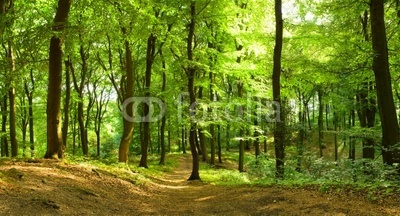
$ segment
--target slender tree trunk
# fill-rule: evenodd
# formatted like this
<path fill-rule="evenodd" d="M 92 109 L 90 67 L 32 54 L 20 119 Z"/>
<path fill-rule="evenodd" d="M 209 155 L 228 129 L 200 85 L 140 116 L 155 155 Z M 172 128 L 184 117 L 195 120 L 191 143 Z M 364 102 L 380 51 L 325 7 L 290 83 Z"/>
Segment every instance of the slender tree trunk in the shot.
<path fill-rule="evenodd" d="M 28 118 L 27 110 L 28 109 L 24 108 L 19 112 L 23 112 L 21 114 L 21 123 L 22 141 L 22 157 L 25 158 L 26 156 L 26 138 L 27 134 Z M 24 107 L 26 103 L 26 102 L 24 97 L 23 97 L 21 99 L 20 97 L 20 102 Z"/>
<path fill-rule="evenodd" d="M 210 138 L 210 163 L 211 165 L 215 165 L 215 155 L 216 151 L 215 146 L 215 125 L 212 123 L 211 123 L 209 128 L 211 137 Z M 214 101 L 214 93 L 213 89 L 214 81 L 214 77 L 213 72 L 211 72 L 209 73 L 210 91 L 210 103 L 213 103 Z M 212 116 L 212 112 L 213 112 L 212 108 L 209 108 L 208 113 L 209 111 L 209 116 Z"/>
<path fill-rule="evenodd" d="M 186 154 L 186 138 L 187 140 L 186 130 L 185 126 L 182 126 L 181 137 L 182 135 L 182 141 L 181 145 L 182 143 L 181 149 L 182 147 L 182 153 L 185 154 Z"/>
<path fill-rule="evenodd" d="M 198 134 L 200 142 L 201 151 L 197 152 L 202 155 L 202 161 L 204 162 L 208 162 L 210 161 L 208 157 L 208 155 L 206 143 L 206 138 L 202 127 L 199 127 L 198 130 Z M 199 88 L 198 97 L 200 99 L 202 99 L 203 93 L 203 87 L 200 86 Z M 214 147 L 210 146 L 212 150 L 212 148 Z M 211 141 L 210 144 L 211 146 Z"/>
<path fill-rule="evenodd" d="M 318 140 L 319 152 L 319 156 L 320 158 L 323 157 L 323 149 L 324 145 L 323 142 L 324 138 L 323 129 L 323 113 L 324 109 L 323 98 L 323 93 L 321 89 L 318 89 L 318 100 L 319 106 L 318 123 Z"/>
<path fill-rule="evenodd" d="M 192 168 L 192 172 L 188 180 L 200 180 L 199 169 L 199 161 L 198 154 L 195 143 L 196 136 L 195 132 L 196 128 L 196 123 L 192 120 L 190 130 L 189 141 L 192 157 L 192 161 L 193 165 Z M 194 61 L 193 56 L 193 43 L 195 31 L 195 27 L 196 23 L 195 24 L 196 8 L 196 1 L 192 0 L 190 6 L 190 17 L 189 30 L 187 42 L 187 51 L 188 61 L 191 63 Z M 187 69 L 188 83 L 188 88 L 190 100 L 190 105 L 192 110 L 190 110 L 190 115 L 191 117 L 195 115 L 195 107 L 196 101 L 194 89 L 194 83 L 196 68 L 195 70 L 194 65 L 190 64 Z"/>
<path fill-rule="evenodd" d="M 79 34 L 79 39 L 81 44 L 79 50 L 80 55 L 82 63 L 81 64 L 82 68 L 81 69 L 80 83 L 78 85 L 77 77 L 75 73 L 75 71 L 72 65 L 71 59 L 69 59 L 69 62 L 74 84 L 75 90 L 78 94 L 78 123 L 80 132 L 80 136 L 82 151 L 83 155 L 86 156 L 88 155 L 88 148 L 87 129 L 84 121 L 85 117 L 84 112 L 84 91 L 85 83 L 88 71 L 88 62 L 87 64 L 88 55 L 85 51 L 83 44 L 82 36 L 83 35 Z"/>
<path fill-rule="evenodd" d="M 49 65 L 49 79 L 47 101 L 47 150 L 44 158 L 53 158 L 55 159 L 64 157 L 65 148 L 62 141 L 61 120 L 61 102 L 62 80 L 62 41 L 60 37 L 56 35 L 53 35 L 50 42 Z M 53 27 L 53 31 L 61 31 L 64 29 L 68 16 L 72 2 L 72 0 L 59 0 L 56 14 L 54 20 Z"/>
<path fill-rule="evenodd" d="M 217 126 L 218 140 L 217 144 L 218 148 L 218 162 L 221 163 L 222 163 L 222 152 L 221 137 L 221 129 L 220 125 Z"/>
<path fill-rule="evenodd" d="M 171 147 L 171 133 L 170 129 L 167 131 L 168 135 L 168 150 L 170 154 L 172 152 Z"/>
<path fill-rule="evenodd" d="M 325 107 L 325 114 L 326 128 L 327 130 L 331 130 L 329 128 L 329 119 L 328 116 L 329 118 L 329 113 L 330 109 L 329 108 L 329 104 L 326 104 Z"/>
<path fill-rule="evenodd" d="M 25 89 L 28 97 L 28 101 L 29 109 L 28 107 L 29 123 L 29 138 L 31 154 L 31 158 L 35 156 L 35 150 L 34 141 L 35 143 L 34 136 L 34 126 L 33 107 L 33 92 L 35 88 L 35 82 L 33 76 L 33 71 L 31 68 L 30 73 L 31 85 L 32 85 L 30 90 L 26 84 Z"/>
<path fill-rule="evenodd" d="M 70 62 L 70 58 L 67 58 L 69 59 L 64 62 L 66 70 L 64 71 L 66 72 L 65 77 L 65 92 L 64 111 L 63 109 L 64 114 L 62 130 L 62 137 L 64 145 L 65 146 L 67 146 L 67 140 L 69 121 L 69 115 L 70 109 L 69 111 L 71 94 L 70 77 L 70 66 L 71 66 Z"/>
<path fill-rule="evenodd" d="M 6 71 L 9 72 L 8 80 L 9 84 L 7 85 L 9 89 L 8 90 L 8 96 L 10 109 L 9 114 L 9 130 L 11 149 L 11 156 L 15 158 L 18 154 L 18 144 L 16 136 L 16 119 L 15 85 L 14 81 L 15 69 L 15 63 L 14 54 L 12 26 L 14 21 L 12 20 L 8 24 L 5 29 L 11 35 L 6 44 L 8 45 L 2 44 L 5 50 L 6 48 L 6 59 L 7 67 Z M 1 19 L 5 14 L 10 14 L 11 19 L 14 19 L 14 12 L 13 14 L 14 5 L 13 1 L 6 1 L 2 0 L 0 3 L 0 15 Z M 24 125 L 21 126 L 24 127 Z M 26 136 L 26 131 L 25 134 Z"/>
<path fill-rule="evenodd" d="M 354 161 L 355 159 L 355 154 L 356 150 L 355 147 L 355 143 L 356 141 L 354 136 L 349 136 L 349 159 Z M 353 108 L 350 112 L 349 121 L 349 129 L 350 129 L 355 126 L 355 111 Z"/>
<path fill-rule="evenodd" d="M 72 149 L 73 155 L 75 155 L 76 149 L 76 132 L 77 134 L 76 125 L 77 114 L 76 107 L 76 102 L 74 105 L 74 110 L 73 108 L 74 113 L 73 122 L 73 131 L 72 138 L 73 136 L 73 141 L 72 146 L 73 144 L 73 151 Z"/>
<path fill-rule="evenodd" d="M 297 159 L 296 171 L 301 172 L 301 161 L 303 156 L 304 146 L 304 142 L 306 126 L 306 107 L 304 106 L 302 111 L 300 108 L 299 115 L 299 122 L 300 126 L 298 142 L 297 147 L 298 154 Z M 300 107 L 302 103 L 300 101 Z M 303 99 L 304 101 L 304 98 Z"/>
<path fill-rule="evenodd" d="M 225 134 L 226 138 L 226 151 L 230 151 L 230 127 L 229 123 L 226 127 L 226 136 Z"/>
<path fill-rule="evenodd" d="M 275 0 L 275 9 L 276 29 L 275 46 L 274 50 L 273 65 L 273 73 L 272 77 L 273 89 L 273 98 L 276 103 L 280 105 L 280 111 L 278 111 L 277 116 L 278 118 L 275 123 L 274 140 L 276 160 L 276 179 L 284 179 L 284 172 L 285 150 L 285 131 L 284 106 L 281 99 L 281 87 L 280 83 L 281 69 L 281 61 L 283 38 L 283 31 L 282 8 L 282 0 Z"/>
<path fill-rule="evenodd" d="M 255 151 L 255 155 L 257 159 L 260 154 L 260 142 L 259 137 L 260 135 L 258 131 L 258 127 L 259 125 L 257 117 L 258 118 L 256 111 L 257 109 L 257 104 L 254 108 L 255 112 L 254 113 L 254 125 L 256 128 L 254 131 L 254 135 L 255 139 L 253 145 L 254 143 Z M 255 100 L 257 99 L 256 97 Z"/>
<path fill-rule="evenodd" d="M 238 168 L 239 172 L 244 172 L 244 157 L 245 149 L 244 134 L 244 130 L 242 127 L 241 125 L 239 133 L 240 138 L 239 143 L 239 161 Z M 243 97 L 243 84 L 244 83 L 240 82 L 238 84 L 238 97 L 241 98 Z M 242 118 L 244 118 L 244 109 L 242 105 L 239 108 L 239 116 Z M 240 63 L 240 60 L 239 61 Z"/>
<path fill-rule="evenodd" d="M 334 118 L 333 122 L 334 126 L 334 154 L 335 162 L 339 161 L 338 160 L 338 142 L 337 133 L 336 133 L 338 130 L 338 124 L 339 118 L 337 113 L 335 111 L 334 113 Z"/>
<path fill-rule="evenodd" d="M 87 142 L 86 131 L 84 122 L 84 118 L 83 101 L 82 101 L 78 102 L 78 122 L 80 133 L 80 141 L 83 155 L 87 156 L 88 154 L 88 147 Z M 84 95 L 80 96 L 81 100 L 82 100 L 83 96 Z"/>
<path fill-rule="evenodd" d="M 160 121 L 157 121 L 157 153 L 160 154 L 161 149 L 161 145 L 160 141 L 161 143 L 160 136 L 161 136 L 160 131 L 161 130 L 160 127 Z"/>
<path fill-rule="evenodd" d="M 376 106 L 376 102 L 374 98 L 372 97 L 371 96 L 368 100 L 368 107 L 366 110 L 366 114 L 367 126 L 368 128 L 372 128 L 375 126 Z M 363 157 L 366 158 L 374 159 L 375 157 L 375 146 L 376 144 L 374 139 L 372 138 L 367 138 L 363 150 Z M 372 84 L 370 83 L 369 91 L 372 91 L 374 88 Z"/>
<path fill-rule="evenodd" d="M 8 44 L 8 59 L 10 63 L 10 81 L 11 83 L 9 91 L 9 104 L 10 108 L 9 117 L 9 123 L 11 151 L 11 156 L 13 157 L 17 157 L 18 155 L 18 144 L 16 134 L 16 106 L 15 97 L 14 78 L 14 74 L 15 66 L 13 50 L 12 40 L 11 38 Z M 25 134 L 26 136 L 26 131 Z"/>
<path fill-rule="evenodd" d="M 165 165 L 165 157 L 166 153 L 165 140 L 165 136 L 166 116 L 166 109 L 164 95 L 162 98 L 162 109 L 165 111 L 163 116 L 162 117 L 161 128 L 160 135 L 161 155 L 159 164 L 161 165 Z M 162 59 L 162 84 L 161 91 L 164 93 L 166 90 L 166 63 L 163 57 L 162 49 L 160 49 L 160 55 Z M 168 146 L 169 144 L 170 145 L 170 140 L 169 142 L 170 135 L 168 130 Z M 170 146 L 169 147 L 169 151 L 170 150 Z"/>
<path fill-rule="evenodd" d="M 2 153 L 2 157 L 3 156 L 9 157 L 9 146 L 7 136 L 7 129 L 6 131 L 7 125 L 7 118 L 8 96 L 6 95 L 3 96 L 2 109 L 2 133 L 3 135 L 1 137 Z"/>
<path fill-rule="evenodd" d="M 7 97 L 8 96 L 4 95 L 3 100 L 1 104 L 2 118 L 2 126 L 1 145 L 1 155 L 2 157 L 7 155 L 8 158 L 8 146 L 6 132 L 7 114 L 6 116 L 7 102 Z M 2 18 L 6 11 L 6 4 L 5 0 L 0 0 L 0 17 Z M 6 152 L 6 148 L 7 146 L 7 150 Z"/>
<path fill-rule="evenodd" d="M 134 125 L 133 120 L 128 118 L 133 118 L 133 107 L 132 101 L 128 101 L 134 96 L 134 84 L 135 78 L 134 80 L 133 61 L 132 54 L 129 42 L 128 40 L 125 40 L 125 57 L 126 65 L 125 69 L 126 69 L 125 73 L 126 77 L 126 88 L 124 92 L 123 113 L 125 114 L 123 117 L 123 135 L 121 138 L 119 149 L 119 162 L 123 162 L 128 163 L 129 145 L 130 145 L 133 133 Z M 126 29 L 122 27 L 123 34 L 126 35 Z"/>
<path fill-rule="evenodd" d="M 375 125 L 376 107 L 376 103 L 375 98 L 371 96 L 370 92 L 374 90 L 372 83 L 368 82 L 364 82 L 361 91 L 357 95 L 357 100 L 359 105 L 358 114 L 361 128 L 366 128 L 366 127 L 370 128 Z M 373 138 L 365 138 L 363 141 L 363 158 L 375 159 L 374 150 L 375 142 Z M 361 22 L 362 26 L 362 33 L 364 37 L 364 41 L 369 43 L 370 41 L 369 28 L 368 30 L 369 22 L 369 14 L 368 10 L 365 10 L 363 16 L 360 17 Z M 400 13 L 397 14 L 400 15 Z"/>
<path fill-rule="evenodd" d="M 157 38 L 152 34 L 149 35 L 147 42 L 146 67 L 145 76 L 145 103 L 143 103 L 144 116 L 143 129 L 143 139 L 141 143 L 141 157 L 139 165 L 139 167 L 143 167 L 148 168 L 147 162 L 148 150 L 150 138 L 150 100 L 149 100 L 151 93 L 150 95 L 151 78 L 152 70 L 156 49 L 155 45 Z"/>
<path fill-rule="evenodd" d="M 400 161 L 396 150 L 394 155 L 393 152 L 393 146 L 400 141 L 399 127 L 393 98 L 391 78 L 389 67 L 388 53 L 384 15 L 384 1 L 380 0 L 370 0 L 370 6 L 372 46 L 374 52 L 373 61 L 373 69 L 375 76 L 378 104 L 382 128 L 382 151 L 383 163 L 391 165 L 396 161 Z"/>

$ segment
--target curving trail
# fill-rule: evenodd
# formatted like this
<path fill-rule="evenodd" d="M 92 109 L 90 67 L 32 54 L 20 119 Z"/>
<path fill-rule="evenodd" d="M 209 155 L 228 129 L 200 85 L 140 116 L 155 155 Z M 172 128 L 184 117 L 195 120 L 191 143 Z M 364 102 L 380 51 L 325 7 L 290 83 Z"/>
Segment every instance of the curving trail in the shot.
<path fill-rule="evenodd" d="M 274 187 L 263 188 L 246 186 L 242 187 L 230 187 L 216 186 L 198 181 L 186 181 L 191 171 L 191 155 L 183 155 L 179 157 L 180 165 L 174 171 L 159 178 L 152 178 L 150 183 L 143 186 L 134 185 L 127 179 L 116 178 L 113 174 L 94 170 L 90 167 L 75 166 L 58 163 L 45 162 L 34 164 L 22 162 L 0 164 L 0 215 L 400 215 L 400 207 L 398 200 L 388 198 L 387 203 L 382 200 L 369 201 L 364 197 L 360 197 L 356 194 L 339 195 L 323 194 L 314 190 Z M 136 175 L 127 172 L 126 175 Z"/>

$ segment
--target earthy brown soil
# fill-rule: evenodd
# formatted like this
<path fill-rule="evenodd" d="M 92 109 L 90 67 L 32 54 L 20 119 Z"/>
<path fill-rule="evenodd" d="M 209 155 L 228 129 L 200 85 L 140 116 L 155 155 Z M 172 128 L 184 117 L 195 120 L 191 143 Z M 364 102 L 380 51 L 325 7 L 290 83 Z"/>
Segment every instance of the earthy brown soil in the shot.
<path fill-rule="evenodd" d="M 272 187 L 252 187 L 248 186 L 234 187 L 215 186 L 198 181 L 192 182 L 185 181 L 191 172 L 190 156 L 183 156 L 179 157 L 180 165 L 175 171 L 158 178 L 152 178 L 150 183 L 139 186 L 130 180 L 135 178 L 121 178 L 103 170 L 87 166 L 70 165 L 59 162 L 38 161 L 41 163 L 15 162 L 7 162 L 0 165 L 0 215 L 7 215 L 165 215 L 400 215 L 400 204 L 397 198 L 386 197 L 385 200 L 380 199 L 373 201 L 359 194 L 322 193 L 317 190 L 289 188 L 280 186 Z M 138 175 L 127 170 L 125 175 Z"/>

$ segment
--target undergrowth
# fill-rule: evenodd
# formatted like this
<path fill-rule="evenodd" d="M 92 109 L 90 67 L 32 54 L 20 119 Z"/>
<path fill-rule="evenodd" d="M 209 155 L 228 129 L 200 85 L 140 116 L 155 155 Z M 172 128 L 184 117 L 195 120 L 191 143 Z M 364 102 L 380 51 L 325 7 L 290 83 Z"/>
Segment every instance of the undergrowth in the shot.
<path fill-rule="evenodd" d="M 370 161 L 361 159 L 355 160 L 342 160 L 339 162 L 332 162 L 312 157 L 302 158 L 302 166 L 300 170 L 296 170 L 297 162 L 297 158 L 287 158 L 285 165 L 285 180 L 275 180 L 275 160 L 269 158 L 265 155 L 261 155 L 256 159 L 253 155 L 249 154 L 245 156 L 246 166 L 246 172 L 238 173 L 236 165 L 237 163 L 235 153 L 227 153 L 224 163 L 229 168 L 220 168 L 222 165 L 214 167 L 202 162 L 200 169 L 200 173 L 202 180 L 208 183 L 216 185 L 233 186 L 240 186 L 245 185 L 266 187 L 273 186 L 280 186 L 294 188 L 308 188 L 319 191 L 322 193 L 361 193 L 372 200 L 400 193 L 400 178 L 395 166 L 385 166 L 379 161 Z"/>

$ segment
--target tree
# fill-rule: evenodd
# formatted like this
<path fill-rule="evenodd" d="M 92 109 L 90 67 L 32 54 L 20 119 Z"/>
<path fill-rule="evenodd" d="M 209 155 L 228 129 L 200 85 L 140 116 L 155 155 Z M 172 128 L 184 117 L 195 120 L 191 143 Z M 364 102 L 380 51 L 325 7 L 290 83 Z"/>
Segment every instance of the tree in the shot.
<path fill-rule="evenodd" d="M 165 135 L 166 117 L 166 113 L 164 113 L 164 114 L 162 117 L 160 137 L 161 143 L 160 142 L 161 148 L 161 155 L 159 164 L 162 165 L 166 164 L 165 163 L 165 156 L 166 152 L 165 143 Z M 160 48 L 160 53 L 159 51 L 160 56 L 162 59 L 162 83 L 161 91 L 164 93 L 166 90 L 166 63 L 164 58 L 163 60 L 163 55 L 162 48 Z M 162 99 L 162 109 L 165 110 L 166 110 L 167 107 L 166 106 L 165 96 L 163 94 Z"/>
<path fill-rule="evenodd" d="M 10 134 L 11 154 L 12 157 L 16 157 L 18 154 L 18 144 L 16 136 L 16 106 L 15 85 L 14 81 L 15 71 L 15 61 L 13 39 L 12 27 L 14 22 L 13 12 L 14 8 L 14 4 L 13 0 L 0 0 L 0 17 L 7 19 L 4 33 L 3 31 L 2 34 L 7 34 L 7 43 L 2 43 L 2 45 L 5 49 L 6 58 L 7 64 L 7 71 L 9 72 L 8 79 L 8 95 L 10 111 L 9 112 L 9 130 Z M 12 15 L 8 18 L 5 17 L 6 13 Z"/>
<path fill-rule="evenodd" d="M 46 111 L 47 115 L 47 150 L 44 157 L 55 159 L 64 157 L 65 148 L 62 141 L 61 120 L 61 104 L 62 70 L 62 38 L 58 35 L 53 35 L 50 42 L 49 63 L 49 78 L 47 100 L 47 107 Z M 60 32 L 64 30 L 72 2 L 72 0 L 59 0 L 57 9 L 52 29 L 56 32 Z"/>
<path fill-rule="evenodd" d="M 399 128 L 393 96 L 391 78 L 389 67 L 388 51 L 384 15 L 384 1 L 378 0 L 370 0 L 370 7 L 371 31 L 372 47 L 374 52 L 373 61 L 373 69 L 375 76 L 376 87 L 379 111 L 382 128 L 382 150 L 383 162 L 390 165 L 394 163 L 394 159 L 399 160 L 399 158 L 394 158 L 393 151 L 394 145 L 398 144 L 400 140 Z"/>
<path fill-rule="evenodd" d="M 193 51 L 193 46 L 195 30 L 196 22 L 196 1 L 192 0 L 190 6 L 190 21 L 188 25 L 189 27 L 187 42 L 187 58 L 189 62 L 188 68 L 186 70 L 188 81 L 188 89 L 190 101 L 190 116 L 193 117 L 195 116 L 196 108 L 195 109 L 196 103 L 196 98 L 194 90 L 194 82 L 196 69 L 194 64 Z M 197 139 L 196 134 L 196 124 L 192 119 L 190 127 L 189 143 L 192 156 L 192 172 L 188 180 L 200 180 L 199 169 L 199 160 L 198 153 L 196 147 L 195 139 Z"/>
<path fill-rule="evenodd" d="M 285 149 L 285 120 L 284 105 L 282 104 L 281 89 L 280 79 L 282 67 L 281 66 L 282 47 L 283 41 L 283 30 L 282 7 L 282 0 L 275 0 L 275 11 L 276 29 L 275 44 L 273 60 L 273 73 L 272 77 L 273 93 L 273 98 L 275 103 L 279 105 L 279 107 L 275 107 L 276 109 L 281 108 L 277 110 L 275 124 L 274 137 L 274 141 L 276 160 L 276 179 L 284 179 L 284 171 Z"/>
<path fill-rule="evenodd" d="M 87 129 L 84 120 L 85 116 L 84 111 L 84 92 L 86 80 L 89 75 L 88 63 L 89 55 L 91 44 L 91 42 L 89 42 L 87 50 L 82 43 L 84 43 L 82 33 L 79 33 L 79 40 L 80 44 L 79 48 L 79 52 L 81 60 L 80 82 L 78 82 L 77 75 L 73 66 L 71 60 L 69 60 L 70 67 L 73 80 L 74 88 L 78 95 L 78 121 L 80 133 L 80 137 L 82 150 L 83 155 L 88 156 L 88 146 Z"/>
<path fill-rule="evenodd" d="M 70 108 L 71 94 L 71 84 L 70 75 L 72 68 L 72 63 L 70 57 L 68 57 L 68 59 L 64 62 L 66 71 L 65 72 L 65 89 L 64 106 L 63 111 L 64 115 L 63 117 L 62 134 L 62 138 L 64 146 L 67 146 L 68 129 L 69 125 Z"/>

